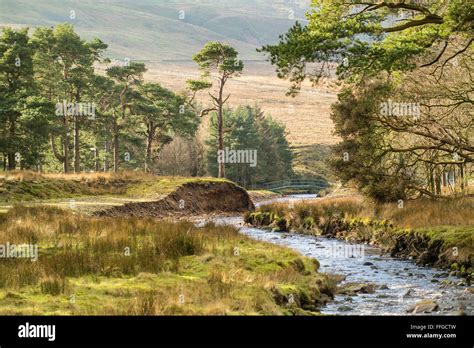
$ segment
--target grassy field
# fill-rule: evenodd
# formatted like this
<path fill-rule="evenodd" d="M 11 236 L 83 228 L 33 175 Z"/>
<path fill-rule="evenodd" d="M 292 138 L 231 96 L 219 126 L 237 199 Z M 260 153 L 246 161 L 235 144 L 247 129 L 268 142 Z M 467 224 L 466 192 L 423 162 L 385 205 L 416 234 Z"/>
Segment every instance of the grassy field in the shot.
<path fill-rule="evenodd" d="M 333 290 L 325 277 L 317 272 L 318 263 L 285 248 L 254 241 L 240 234 L 235 228 L 209 225 L 199 229 L 189 223 L 170 223 L 147 219 L 120 218 L 114 219 L 93 218 L 69 211 L 46 207 L 17 207 L 0 216 L 3 232 L 0 236 L 0 245 L 18 245 L 26 243 L 39 246 L 37 260 L 14 258 L 3 259 L 0 263 L 0 315 L 231 315 L 244 314 L 255 315 L 316 314 L 319 305 L 327 301 Z"/>
<path fill-rule="evenodd" d="M 0 213 L 5 213 L 15 205 L 19 203 L 30 206 L 50 206 L 69 209 L 83 213 L 93 213 L 97 211 L 134 202 L 153 202 L 163 198 L 185 184 L 205 184 L 226 182 L 234 184 L 225 179 L 198 177 L 193 178 L 181 177 L 166 177 L 138 172 L 65 174 L 43 174 L 27 171 L 13 171 L 0 174 Z M 273 192 L 261 190 L 248 191 L 251 199 L 256 202 L 280 196 Z"/>

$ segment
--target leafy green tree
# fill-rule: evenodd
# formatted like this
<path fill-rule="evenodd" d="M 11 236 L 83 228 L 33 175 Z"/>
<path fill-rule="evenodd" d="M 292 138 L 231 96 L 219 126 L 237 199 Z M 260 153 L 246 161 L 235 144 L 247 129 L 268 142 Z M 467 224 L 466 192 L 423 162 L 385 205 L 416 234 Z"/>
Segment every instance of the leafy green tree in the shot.
<path fill-rule="evenodd" d="M 218 145 L 218 150 L 224 151 L 224 114 L 223 109 L 231 94 L 224 96 L 224 89 L 226 84 L 229 79 L 240 75 L 243 70 L 244 66 L 243 62 L 237 58 L 238 54 L 236 50 L 230 46 L 219 42 L 208 42 L 200 52 L 196 54 L 193 58 L 203 72 L 203 77 L 208 77 L 212 71 L 217 72 L 217 91 L 213 94 L 210 93 L 214 106 L 217 111 L 217 123 Z M 218 177 L 222 178 L 225 177 L 225 167 L 222 162 L 219 166 Z M 195 83 L 190 86 L 197 90 L 202 89 L 206 87 L 206 82 L 202 82 L 201 84 Z"/>
<path fill-rule="evenodd" d="M 88 41 L 82 40 L 78 34 L 74 32 L 73 26 L 69 24 L 62 24 L 52 28 L 39 28 L 34 32 L 32 40 L 36 48 L 36 53 L 34 58 L 35 72 L 35 77 L 42 88 L 42 94 L 52 102 L 57 103 L 75 103 L 88 102 L 92 104 L 94 100 L 82 100 L 87 96 L 89 88 L 94 78 L 94 63 L 104 61 L 102 54 L 108 46 L 98 39 Z M 81 171 L 80 160 L 80 132 L 81 126 L 85 121 L 83 116 L 77 114 L 69 115 L 64 111 L 61 115 L 57 115 L 60 122 L 61 152 L 56 149 L 55 133 L 52 134 L 52 149 L 57 159 L 63 163 L 64 172 L 70 172 L 70 153 L 71 147 L 73 152 L 73 168 L 75 172 Z M 72 134 L 72 147 L 71 144 L 71 132 Z"/>
<path fill-rule="evenodd" d="M 225 145 L 226 143 L 225 153 L 232 151 L 243 151 L 247 153 L 245 159 L 250 160 L 250 152 L 254 151 L 254 163 L 242 161 L 234 163 L 223 161 L 228 178 L 247 187 L 260 183 L 284 179 L 293 176 L 292 165 L 293 155 L 286 139 L 284 127 L 269 117 L 265 117 L 261 109 L 257 106 L 241 106 L 233 110 L 228 108 L 224 108 Z M 210 136 L 207 142 L 209 147 L 208 156 L 208 168 L 211 174 L 216 175 L 219 169 L 218 152 L 218 134 L 217 115 L 215 112 L 211 118 Z"/>
<path fill-rule="evenodd" d="M 142 132 L 146 139 L 145 152 L 145 171 L 148 171 L 153 161 L 152 153 L 155 148 L 158 153 L 163 145 L 170 143 L 173 139 L 174 134 L 189 136 L 194 135 L 197 129 L 199 123 L 199 119 L 193 111 L 186 107 L 185 99 L 169 90 L 156 83 L 147 83 L 140 86 L 138 90 L 139 95 L 139 99 L 136 105 L 136 112 Z"/>
<path fill-rule="evenodd" d="M 53 107 L 47 100 L 38 96 L 36 85 L 33 78 L 33 60 L 34 48 L 31 43 L 28 34 L 28 29 L 16 30 L 5 28 L 0 38 L 0 151 L 4 153 L 8 162 L 8 169 L 14 170 L 18 161 L 21 168 L 29 168 L 34 165 L 41 166 L 40 153 L 47 141 L 49 132 Z"/>
<path fill-rule="evenodd" d="M 390 91 L 384 84 L 373 86 L 355 95 L 349 88 L 339 94 L 338 102 L 332 106 L 333 111 L 331 116 L 338 134 L 345 140 L 333 147 L 333 156 L 331 160 L 331 165 L 343 183 L 354 182 L 365 193 L 379 201 L 395 201 L 406 198 L 411 176 L 400 176 L 403 170 L 403 161 L 389 156 L 385 156 L 384 146 L 389 136 L 389 131 L 379 126 L 374 116 L 378 111 L 380 102 Z"/>
<path fill-rule="evenodd" d="M 348 81 L 359 82 L 371 77 L 375 77 L 381 72 L 393 72 L 410 70 L 431 65 L 440 62 L 447 63 L 457 56 L 466 52 L 474 40 L 474 3 L 461 0 L 440 0 L 413 2 L 403 1 L 378 1 L 314 0 L 312 4 L 313 10 L 307 14 L 309 23 L 306 27 L 297 22 L 280 40 L 279 44 L 265 46 L 260 50 L 269 54 L 270 61 L 276 65 L 279 77 L 291 79 L 292 85 L 289 93 L 293 95 L 299 91 L 302 81 L 308 78 L 315 82 L 327 73 L 331 62 L 339 62 L 338 71 L 339 77 Z M 314 69 L 309 64 L 318 63 Z M 446 48 L 454 46 L 454 52 Z"/>
<path fill-rule="evenodd" d="M 89 145 L 85 152 L 85 157 L 91 157 L 90 160 L 93 164 L 92 166 L 96 172 L 102 170 L 106 172 L 110 170 L 111 164 L 112 126 L 113 122 L 112 115 L 113 104 L 118 102 L 114 93 L 117 93 L 118 89 L 115 85 L 114 81 L 106 76 L 99 75 L 95 75 L 87 94 L 97 103 L 96 112 L 96 117 L 88 122 L 87 129 L 88 129 Z"/>
<path fill-rule="evenodd" d="M 146 70 L 145 64 L 141 63 L 132 62 L 124 66 L 116 66 L 112 67 L 107 70 L 107 76 L 117 84 L 111 87 L 111 92 L 108 106 L 111 110 L 113 155 L 113 164 L 114 172 L 119 171 L 120 161 L 120 138 L 121 132 L 129 123 L 133 111 L 132 107 L 139 97 L 137 91 L 138 86 L 143 82 L 143 74 Z"/>
<path fill-rule="evenodd" d="M 332 112 L 336 132 L 343 140 L 336 148 L 332 164 L 335 171 L 343 181 L 354 180 L 362 190 L 378 200 L 394 200 L 426 195 L 432 196 L 441 194 L 439 183 L 444 174 L 454 173 L 458 166 L 462 183 L 466 166 L 473 161 L 474 148 L 473 139 L 469 132 L 473 124 L 472 113 L 469 117 L 473 101 L 469 91 L 472 84 L 472 46 L 474 30 L 474 3 L 457 0 L 441 0 L 412 2 L 404 1 L 373 1 L 316 0 L 308 17 L 309 23 L 306 27 L 297 23 L 281 38 L 279 44 L 264 46 L 261 51 L 268 53 L 270 61 L 277 66 L 278 77 L 291 80 L 290 96 L 297 94 L 304 80 L 309 79 L 315 83 L 322 77 L 328 75 L 336 62 L 338 77 L 345 85 Z M 409 117 L 383 112 L 380 106 L 390 104 L 390 99 L 401 105 L 416 104 L 417 112 Z"/>
<path fill-rule="evenodd" d="M 293 159 L 294 155 L 286 138 L 286 130 L 283 125 L 268 116 L 264 116 L 264 114 L 257 106 L 255 111 L 257 131 L 260 141 L 259 152 L 262 154 L 259 160 L 262 167 L 256 181 L 261 182 L 270 182 L 289 178 L 294 176 L 293 169 Z"/>

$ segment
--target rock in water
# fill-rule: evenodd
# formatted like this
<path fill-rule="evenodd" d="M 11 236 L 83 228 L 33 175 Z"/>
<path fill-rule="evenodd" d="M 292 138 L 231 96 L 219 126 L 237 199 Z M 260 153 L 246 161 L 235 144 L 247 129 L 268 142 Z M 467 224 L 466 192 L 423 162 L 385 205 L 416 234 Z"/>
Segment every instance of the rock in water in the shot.
<path fill-rule="evenodd" d="M 364 283 L 352 282 L 340 286 L 338 289 L 338 293 L 351 296 L 355 295 L 359 293 L 371 294 L 375 292 L 377 285 L 370 283 Z"/>
<path fill-rule="evenodd" d="M 350 311 L 355 310 L 352 307 L 345 305 L 338 307 L 338 311 Z"/>
<path fill-rule="evenodd" d="M 412 314 L 421 313 L 429 313 L 440 310 L 439 309 L 439 305 L 435 301 L 429 300 L 426 300 L 419 302 L 409 307 L 407 310 L 408 313 L 414 313 Z"/>

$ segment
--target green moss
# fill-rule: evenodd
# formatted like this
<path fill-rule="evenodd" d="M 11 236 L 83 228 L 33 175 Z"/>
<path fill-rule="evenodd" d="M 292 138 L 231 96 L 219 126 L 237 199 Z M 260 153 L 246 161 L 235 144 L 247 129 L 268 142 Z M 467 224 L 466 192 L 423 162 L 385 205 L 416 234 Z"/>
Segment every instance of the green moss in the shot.
<path fill-rule="evenodd" d="M 442 240 L 447 243 L 448 246 L 457 246 L 469 248 L 474 254 L 474 226 L 438 226 L 425 229 L 415 229 L 416 232 L 427 236 L 432 239 L 437 240 Z"/>

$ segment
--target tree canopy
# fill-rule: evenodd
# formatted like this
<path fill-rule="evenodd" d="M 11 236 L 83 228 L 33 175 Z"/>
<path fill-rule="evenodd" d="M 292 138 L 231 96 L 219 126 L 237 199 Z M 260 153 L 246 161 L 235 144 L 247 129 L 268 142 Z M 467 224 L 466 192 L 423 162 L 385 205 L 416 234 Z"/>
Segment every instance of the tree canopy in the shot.
<path fill-rule="evenodd" d="M 143 77 L 146 67 L 142 62 L 113 63 L 103 55 L 108 46 L 97 38 L 87 41 L 82 39 L 70 24 L 63 24 L 52 28 L 38 27 L 30 36 L 28 29 L 15 30 L 10 28 L 4 29 L 0 39 L 0 152 L 3 156 L 3 168 L 13 169 L 18 168 L 70 172 L 109 170 L 118 171 L 122 165 L 126 169 L 141 167 L 146 170 L 153 166 L 153 152 L 159 152 L 161 146 L 171 141 L 175 135 L 189 136 L 194 134 L 200 121 L 198 117 L 199 108 L 189 96 L 175 93 L 157 84 L 144 83 Z M 105 75 L 97 70 L 97 63 L 106 68 Z"/>
<path fill-rule="evenodd" d="M 473 75 L 474 3 L 460 0 L 406 1 L 377 1 L 315 0 L 308 15 L 309 24 L 305 26 L 297 23 L 283 36 L 278 44 L 264 46 L 261 51 L 267 53 L 270 61 L 276 66 L 279 77 L 290 80 L 291 84 L 288 95 L 298 94 L 304 80 L 309 79 L 315 84 L 335 70 L 341 87 L 338 103 L 333 106 L 332 116 L 335 126 L 335 134 L 342 138 L 342 142 L 335 146 L 332 167 L 344 182 L 353 181 L 364 191 L 377 200 L 400 200 L 424 195 L 441 196 L 444 190 L 464 192 L 469 182 L 474 156 L 473 123 Z"/>
<path fill-rule="evenodd" d="M 212 87 L 212 84 L 204 79 L 209 77 L 212 71 L 217 72 L 217 90 L 213 93 L 209 93 L 213 103 L 213 107 L 206 110 L 206 112 L 217 111 L 217 127 L 218 151 L 224 151 L 224 105 L 229 100 L 230 94 L 224 97 L 224 89 L 226 84 L 229 79 L 240 75 L 244 67 L 243 61 L 238 59 L 238 52 L 232 47 L 226 44 L 219 42 L 208 42 L 201 51 L 196 54 L 193 59 L 198 65 L 202 72 L 204 80 L 196 81 L 187 81 L 192 91 L 196 92 L 200 90 Z M 225 177 L 225 167 L 223 163 L 219 163 L 218 177 Z"/>
<path fill-rule="evenodd" d="M 224 113 L 225 142 L 226 146 L 224 155 L 228 155 L 224 163 L 228 178 L 247 187 L 263 183 L 284 179 L 293 176 L 292 164 L 293 154 L 287 141 L 285 128 L 262 111 L 259 106 L 241 106 L 235 109 L 225 108 Z M 217 174 L 218 170 L 217 116 L 214 112 L 211 118 L 211 130 L 210 137 L 207 142 L 209 146 L 208 157 L 208 166 L 211 174 Z M 242 151 L 239 159 L 237 151 Z M 235 160 L 231 157 L 235 154 Z"/>

